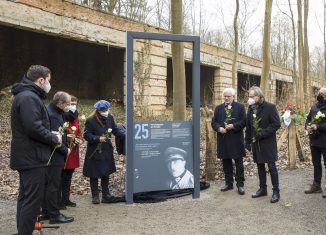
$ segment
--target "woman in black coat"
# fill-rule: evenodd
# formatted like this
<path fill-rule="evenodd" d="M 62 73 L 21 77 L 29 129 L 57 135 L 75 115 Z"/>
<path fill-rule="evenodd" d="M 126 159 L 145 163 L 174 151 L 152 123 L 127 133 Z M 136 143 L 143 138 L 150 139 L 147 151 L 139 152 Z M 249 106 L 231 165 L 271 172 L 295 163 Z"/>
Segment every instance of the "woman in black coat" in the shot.
<path fill-rule="evenodd" d="M 247 116 L 246 139 L 245 137 L 246 147 L 250 151 L 252 147 L 254 161 L 257 163 L 260 185 L 259 190 L 251 196 L 254 198 L 267 195 L 265 163 L 267 163 L 271 175 L 271 179 L 273 187 L 273 193 L 271 201 L 273 203 L 279 201 L 280 197 L 279 191 L 279 184 L 278 173 L 275 162 L 277 161 L 277 149 L 276 132 L 281 126 L 279 115 L 275 105 L 264 100 L 264 95 L 259 87 L 254 86 L 249 89 L 249 98 L 248 102 L 249 106 Z"/>
<path fill-rule="evenodd" d="M 212 121 L 212 127 L 217 133 L 217 157 L 222 159 L 224 175 L 225 175 L 225 186 L 221 187 L 221 191 L 227 191 L 233 189 L 233 170 L 232 159 L 234 159 L 236 168 L 235 181 L 236 179 L 239 194 L 242 195 L 245 193 L 244 188 L 244 172 L 243 157 L 245 156 L 245 152 L 243 130 L 246 124 L 246 117 L 244 105 L 234 101 L 235 91 L 233 88 L 226 88 L 223 92 L 224 102 L 216 107 Z"/>
<path fill-rule="evenodd" d="M 116 125 L 113 116 L 109 112 L 110 103 L 104 100 L 97 101 L 94 106 L 95 110 L 91 116 L 86 120 L 85 127 L 84 138 L 88 141 L 83 171 L 84 176 L 89 177 L 92 195 L 92 204 L 100 204 L 99 198 L 98 179 L 101 178 L 102 196 L 102 203 L 109 203 L 114 201 L 114 197 L 110 196 L 108 184 L 109 184 L 109 175 L 115 172 L 116 170 L 113 152 L 113 147 L 111 141 L 111 133 L 124 139 L 124 133 L 119 130 Z"/>

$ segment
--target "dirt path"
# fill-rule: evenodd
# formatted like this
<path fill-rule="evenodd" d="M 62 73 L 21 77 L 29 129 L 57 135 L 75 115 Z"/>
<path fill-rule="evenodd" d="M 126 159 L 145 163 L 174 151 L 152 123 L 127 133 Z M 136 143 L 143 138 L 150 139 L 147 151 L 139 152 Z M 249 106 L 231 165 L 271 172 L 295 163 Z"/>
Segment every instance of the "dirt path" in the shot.
<path fill-rule="evenodd" d="M 311 180 L 312 174 L 312 169 L 280 172 L 281 193 L 281 202 L 274 204 L 269 203 L 271 193 L 270 180 L 268 176 L 269 193 L 267 197 L 252 199 L 250 194 L 257 190 L 258 179 L 254 177 L 247 178 L 246 185 L 246 195 L 240 197 L 235 190 L 223 193 L 218 190 L 223 182 L 212 183 L 209 189 L 201 192 L 201 198 L 194 200 L 189 196 L 177 199 L 171 199 L 165 202 L 149 204 L 139 204 L 127 205 L 123 203 L 92 205 L 90 201 L 90 195 L 73 197 L 79 206 L 62 212 L 74 216 L 76 221 L 70 224 L 61 225 L 59 230 L 43 230 L 48 234 L 123 234 L 254 234 L 326 234 L 326 199 L 321 198 L 321 194 L 306 195 L 302 192 Z M 6 235 L 15 233 L 15 201 L 2 201 L 0 203 L 0 234 Z"/>

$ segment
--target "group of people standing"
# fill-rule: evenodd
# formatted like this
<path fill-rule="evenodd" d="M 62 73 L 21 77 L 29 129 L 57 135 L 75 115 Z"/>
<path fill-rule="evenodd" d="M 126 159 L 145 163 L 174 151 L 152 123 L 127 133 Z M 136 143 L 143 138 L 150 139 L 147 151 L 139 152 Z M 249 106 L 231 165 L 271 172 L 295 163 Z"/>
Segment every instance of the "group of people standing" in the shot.
<path fill-rule="evenodd" d="M 223 94 L 224 102 L 216 107 L 212 121 L 212 127 L 217 133 L 217 157 L 222 159 L 223 169 L 225 177 L 225 184 L 220 190 L 224 192 L 233 189 L 233 179 L 235 178 L 238 193 L 241 195 L 245 195 L 244 182 L 244 168 L 243 159 L 246 155 L 245 149 L 253 154 L 253 160 L 257 165 L 259 180 L 259 188 L 256 192 L 252 194 L 252 198 L 267 196 L 266 172 L 265 165 L 267 164 L 271 178 L 272 188 L 273 193 L 270 202 L 273 203 L 280 201 L 280 196 L 279 179 L 277 167 L 275 163 L 278 159 L 276 133 L 281 126 L 279 114 L 275 105 L 265 100 L 262 90 L 258 86 L 254 86 L 249 89 L 248 109 L 246 115 L 244 105 L 234 101 L 235 95 L 235 90 L 231 88 L 224 89 Z M 321 186 L 322 168 L 321 158 L 324 157 L 324 165 L 326 169 L 326 88 L 324 87 L 319 90 L 316 104 L 312 106 L 306 120 L 305 128 L 309 133 L 310 147 L 314 169 L 313 183 L 310 186 L 304 193 L 309 194 L 322 192 Z M 233 175 L 233 160 L 235 163 L 235 177 Z M 322 196 L 326 199 L 326 193 Z M 316 121 L 317 116 L 320 118 Z"/>
<path fill-rule="evenodd" d="M 12 135 L 10 165 L 11 169 L 19 171 L 19 191 L 16 218 L 18 234 L 32 235 L 38 215 L 41 220 L 49 220 L 50 224 L 66 223 L 73 222 L 75 218 L 61 214 L 60 210 L 76 206 L 76 203 L 70 200 L 70 193 L 71 181 L 74 170 L 80 165 L 79 146 L 82 142 L 82 136 L 88 141 L 83 172 L 85 176 L 90 178 L 91 191 L 94 205 L 100 203 L 99 196 L 98 179 L 101 178 L 102 198 L 102 203 L 116 202 L 116 198 L 109 194 L 109 175 L 116 171 L 110 134 L 124 138 L 125 133 L 118 128 L 113 117 L 109 112 L 110 103 L 104 100 L 100 100 L 94 104 L 94 111 L 86 121 L 84 134 L 80 130 L 77 106 L 78 99 L 66 92 L 60 91 L 55 93 L 50 104 L 46 107 L 43 102 L 50 90 L 51 71 L 46 67 L 39 65 L 32 65 L 24 76 L 22 81 L 13 85 L 12 90 L 14 97 L 11 112 L 11 121 Z"/>
<path fill-rule="evenodd" d="M 216 107 L 212 121 L 212 127 L 217 133 L 217 154 L 218 158 L 222 159 L 223 169 L 225 177 L 225 184 L 220 190 L 224 192 L 233 189 L 233 165 L 232 160 L 234 160 L 236 169 L 235 174 L 235 179 L 238 192 L 241 196 L 245 194 L 244 183 L 244 168 L 243 159 L 246 155 L 245 149 L 253 152 L 253 159 L 257 164 L 259 179 L 259 190 L 251 196 L 255 198 L 267 195 L 266 175 L 265 164 L 266 162 L 270 171 L 273 188 L 272 197 L 270 201 L 274 203 L 279 201 L 280 197 L 279 181 L 277 168 L 275 164 L 277 160 L 277 151 L 276 132 L 281 126 L 279 115 L 275 105 L 266 101 L 263 93 L 259 87 L 254 86 L 249 89 L 249 97 L 248 101 L 249 107 L 246 116 L 245 108 L 243 104 L 234 101 L 236 91 L 232 88 L 226 88 L 223 92 L 224 103 Z M 244 139 L 244 127 L 246 130 Z"/>
<path fill-rule="evenodd" d="M 40 65 L 32 65 L 24 76 L 22 81 L 13 85 L 12 90 L 14 97 L 11 113 L 11 122 L 12 134 L 10 168 L 19 172 L 19 191 L 16 217 L 18 234 L 32 235 L 37 217 L 41 211 L 43 219 L 49 219 L 51 224 L 73 222 L 74 218 L 62 214 L 60 210 L 69 207 L 75 207 L 77 203 L 70 201 L 70 193 L 71 181 L 74 170 L 80 165 L 79 146 L 82 142 L 82 136 L 87 142 L 87 147 L 83 169 L 83 174 L 90 179 L 90 184 L 93 204 L 117 202 L 117 198 L 110 195 L 109 186 L 109 175 L 116 171 L 111 140 L 111 134 L 124 140 L 125 132 L 118 127 L 109 111 L 110 103 L 102 99 L 94 104 L 94 111 L 86 121 L 84 132 L 80 130 L 77 107 L 78 99 L 66 92 L 58 91 L 54 95 L 51 103 L 46 108 L 43 102 L 51 88 L 51 73 L 49 69 Z M 267 196 L 266 172 L 265 164 L 267 164 L 271 176 L 272 188 L 273 193 L 270 202 L 274 203 L 280 201 L 279 175 L 275 162 L 278 160 L 277 151 L 276 132 L 281 126 L 279 114 L 275 105 L 266 101 L 260 87 L 254 86 L 249 89 L 248 109 L 246 114 L 244 105 L 235 101 L 235 90 L 227 87 L 223 92 L 224 102 L 216 107 L 212 121 L 212 127 L 217 133 L 217 156 L 222 160 L 225 177 L 225 184 L 220 190 L 224 192 L 233 189 L 233 159 L 236 167 L 235 178 L 238 194 L 245 195 L 244 180 L 245 182 L 243 158 L 246 154 L 246 150 L 253 153 L 253 158 L 257 165 L 259 178 L 259 189 L 253 194 L 252 198 Z M 306 129 L 316 134 L 310 136 L 310 142 L 314 172 L 314 180 L 312 186 L 304 193 L 317 193 L 322 191 L 320 186 L 322 172 L 321 157 L 323 155 L 326 168 L 326 119 L 317 123 L 311 124 L 317 112 L 326 113 L 326 88 L 322 88 L 319 93 L 317 105 L 313 106 L 307 118 Z M 186 152 L 176 148 L 170 148 L 167 152 L 169 162 L 177 161 L 182 166 L 179 171 L 189 175 L 187 185 L 193 184 L 193 178 L 184 169 Z M 100 202 L 100 191 L 98 185 L 99 178 L 101 183 L 102 199 Z M 174 173 L 180 178 L 180 173 Z M 172 166 L 168 169 L 172 172 Z"/>

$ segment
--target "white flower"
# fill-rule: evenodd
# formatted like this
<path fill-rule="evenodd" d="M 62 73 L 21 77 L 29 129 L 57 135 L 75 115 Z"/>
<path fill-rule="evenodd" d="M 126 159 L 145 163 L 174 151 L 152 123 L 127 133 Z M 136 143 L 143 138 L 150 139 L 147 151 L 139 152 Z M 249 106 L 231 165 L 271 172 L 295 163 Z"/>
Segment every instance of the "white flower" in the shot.
<path fill-rule="evenodd" d="M 81 115 L 80 119 L 83 120 L 87 119 L 86 118 L 84 114 L 82 115 Z"/>
<path fill-rule="evenodd" d="M 72 132 L 75 132 L 77 128 L 75 127 L 77 126 L 72 126 L 71 128 Z"/>
<path fill-rule="evenodd" d="M 253 118 L 256 118 L 256 114 L 253 114 Z"/>
<path fill-rule="evenodd" d="M 230 105 L 229 104 L 227 108 L 229 109 L 232 109 L 232 106 Z"/>
<path fill-rule="evenodd" d="M 112 129 L 110 128 L 108 128 L 108 133 L 111 133 L 112 131 Z"/>
<path fill-rule="evenodd" d="M 67 123 L 66 121 L 63 125 L 63 128 L 67 128 L 69 125 L 68 121 Z"/>

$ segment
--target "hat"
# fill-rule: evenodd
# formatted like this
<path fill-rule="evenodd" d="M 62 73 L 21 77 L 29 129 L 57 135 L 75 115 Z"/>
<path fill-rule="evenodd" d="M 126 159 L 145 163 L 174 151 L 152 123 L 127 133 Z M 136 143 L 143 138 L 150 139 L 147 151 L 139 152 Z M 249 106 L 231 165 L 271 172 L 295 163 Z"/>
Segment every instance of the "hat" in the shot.
<path fill-rule="evenodd" d="M 174 147 L 170 147 L 166 149 L 164 153 L 165 159 L 166 157 L 165 161 L 181 160 L 185 160 L 185 159 L 187 155 L 187 152 L 182 149 Z"/>
<path fill-rule="evenodd" d="M 105 110 L 109 109 L 110 105 L 110 103 L 108 101 L 104 100 L 99 100 L 101 101 L 97 101 L 94 105 L 94 108 L 98 110 Z"/>

